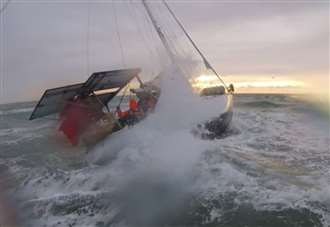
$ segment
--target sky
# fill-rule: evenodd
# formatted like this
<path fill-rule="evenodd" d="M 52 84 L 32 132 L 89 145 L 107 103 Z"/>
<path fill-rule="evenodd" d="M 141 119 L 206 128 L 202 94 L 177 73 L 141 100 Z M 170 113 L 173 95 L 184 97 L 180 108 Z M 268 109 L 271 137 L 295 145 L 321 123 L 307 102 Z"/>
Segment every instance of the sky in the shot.
<path fill-rule="evenodd" d="M 12 0 L 1 16 L 0 43 L 1 63 L 0 67 L 1 84 L 0 103 L 37 100 L 45 89 L 85 81 L 92 72 L 129 67 L 143 67 L 142 79 L 147 79 L 155 75 L 160 67 L 165 64 L 164 51 L 139 1 L 116 1 L 104 0 L 100 1 L 26 0 L 17 1 Z M 263 92 L 287 93 L 311 90 L 329 91 L 329 1 L 302 1 L 298 0 L 282 1 L 192 1 L 179 1 L 167 1 L 175 13 L 205 55 L 227 83 L 234 83 L 237 91 L 250 93 Z M 198 57 L 181 37 L 182 33 L 177 28 L 161 3 L 156 1 L 149 1 L 150 6 L 161 26 L 174 43 L 178 43 L 175 50 L 198 59 Z M 206 70 L 202 76 L 210 75 Z"/>

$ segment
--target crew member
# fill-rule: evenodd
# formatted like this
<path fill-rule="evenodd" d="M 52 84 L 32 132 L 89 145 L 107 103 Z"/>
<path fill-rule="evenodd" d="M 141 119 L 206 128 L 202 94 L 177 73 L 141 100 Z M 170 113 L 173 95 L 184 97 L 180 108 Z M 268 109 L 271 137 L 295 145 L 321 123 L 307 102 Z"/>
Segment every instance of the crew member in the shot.
<path fill-rule="evenodd" d="M 137 121 L 143 117 L 143 111 L 139 106 L 137 101 L 133 98 L 132 97 L 129 101 L 129 110 L 125 111 L 120 110 L 120 106 L 117 107 L 116 111 L 119 118 L 119 122 L 123 125 L 132 125 L 136 123 Z"/>

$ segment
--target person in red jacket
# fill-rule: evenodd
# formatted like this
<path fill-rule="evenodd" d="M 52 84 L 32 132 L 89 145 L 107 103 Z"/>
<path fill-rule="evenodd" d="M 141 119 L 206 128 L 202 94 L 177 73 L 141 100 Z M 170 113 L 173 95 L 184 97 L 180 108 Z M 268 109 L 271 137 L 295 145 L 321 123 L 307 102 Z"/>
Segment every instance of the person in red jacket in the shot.
<path fill-rule="evenodd" d="M 143 115 L 143 112 L 139 106 L 137 101 L 133 98 L 132 97 L 129 101 L 129 110 L 125 111 L 122 111 L 118 105 L 116 110 L 119 120 L 119 122 L 123 125 L 132 125 L 136 123 Z"/>

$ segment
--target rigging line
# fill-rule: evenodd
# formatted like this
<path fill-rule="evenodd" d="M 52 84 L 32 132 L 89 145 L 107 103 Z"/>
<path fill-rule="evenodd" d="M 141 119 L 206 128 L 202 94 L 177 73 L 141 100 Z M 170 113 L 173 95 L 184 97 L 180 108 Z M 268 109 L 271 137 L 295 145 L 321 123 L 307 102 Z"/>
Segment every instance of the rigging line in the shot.
<path fill-rule="evenodd" d="M 155 43 L 155 50 L 160 60 L 159 62 L 160 64 L 160 68 L 167 66 L 163 60 L 165 55 L 164 54 L 162 46 L 163 45 L 161 41 L 160 39 L 159 41 L 159 36 L 157 35 L 157 31 L 155 31 L 153 24 L 153 23 L 147 12 L 148 11 L 142 10 L 143 14 L 146 19 L 146 26 L 149 27 L 149 31 L 150 33 L 151 39 L 156 40 L 161 42 Z M 143 6 L 142 4 L 141 7 Z"/>
<path fill-rule="evenodd" d="M 197 46 L 190 36 L 186 31 L 184 27 L 175 15 L 174 13 L 169 6 L 165 0 L 162 0 L 162 1 L 174 19 L 183 31 L 184 33 L 187 37 L 196 50 L 199 54 L 203 60 L 206 67 L 207 68 L 211 69 L 213 72 L 223 84 L 228 91 L 228 88 L 224 82 L 221 78 L 220 76 L 208 61 L 206 58 Z"/>
<path fill-rule="evenodd" d="M 169 46 L 171 50 L 174 54 L 175 59 L 180 62 L 182 58 L 179 56 L 181 56 L 180 52 L 176 46 L 175 43 L 169 33 L 166 29 L 161 30 L 163 31 L 164 35 L 168 41 Z M 177 66 L 183 73 L 184 74 L 188 77 L 190 77 L 189 73 L 184 64 L 177 64 Z"/>
<path fill-rule="evenodd" d="M 145 10 L 143 9 L 140 9 L 140 12 L 137 6 L 134 10 L 138 16 L 138 19 L 140 16 L 141 20 L 141 29 L 147 31 L 144 34 L 147 41 L 148 42 L 150 42 L 149 45 L 151 44 L 155 44 L 153 42 L 153 36 L 152 32 L 153 30 L 152 26 L 147 26 L 151 24 L 150 23 L 149 19 L 145 13 Z M 157 55 L 156 50 L 151 47 L 150 48 L 153 52 L 153 54 Z M 140 7 L 141 8 L 141 4 Z"/>
<path fill-rule="evenodd" d="M 154 60 L 156 64 L 155 63 L 155 68 L 157 72 L 157 68 L 160 70 L 162 66 L 161 61 L 161 55 L 158 50 L 157 48 L 157 44 L 155 43 L 155 39 L 156 41 L 158 37 L 155 38 L 153 31 L 154 31 L 150 21 L 150 19 L 146 14 L 145 10 L 143 9 L 141 9 L 142 5 L 140 5 L 140 11 L 136 8 L 137 13 L 136 13 L 138 16 L 139 12 L 140 12 L 141 22 L 142 20 L 142 26 L 140 27 L 146 31 L 145 34 L 146 39 L 149 47 L 151 49 L 152 53 L 155 58 Z"/>
<path fill-rule="evenodd" d="M 90 72 L 90 23 L 91 17 L 90 1 L 88 0 L 87 3 L 87 24 L 86 41 L 86 69 L 87 77 L 89 76 Z"/>
<path fill-rule="evenodd" d="M 3 3 L 2 7 L 0 9 L 0 15 L 3 13 L 8 6 L 11 1 L 12 0 L 8 0 L 4 3 Z M 1 2 L 3 2 L 2 0 Z"/>
<path fill-rule="evenodd" d="M 143 25 L 143 17 L 141 23 L 141 14 L 140 16 L 138 11 L 137 13 L 133 7 L 134 16 L 135 14 L 138 25 L 138 29 L 141 34 L 142 38 L 143 41 L 148 53 L 151 58 L 150 60 L 152 64 L 149 64 L 150 70 L 150 75 L 152 76 L 158 71 L 157 69 L 160 64 L 158 59 L 157 56 L 157 51 L 156 53 L 152 46 L 152 42 L 144 30 L 145 27 Z"/>
<path fill-rule="evenodd" d="M 148 14 L 149 18 L 149 19 L 152 23 L 153 26 L 155 30 L 158 34 L 159 38 L 163 45 L 165 52 L 166 50 L 167 55 L 166 55 L 172 64 L 176 66 L 178 70 L 182 72 L 183 74 L 187 74 L 184 72 L 183 73 L 182 67 L 178 64 L 177 59 L 178 52 L 177 51 L 174 47 L 176 47 L 169 41 L 171 41 L 167 35 L 163 33 L 163 31 L 160 27 L 156 20 L 153 13 L 152 13 L 150 8 L 148 4 L 147 5 L 146 0 L 143 0 L 142 2 L 147 14 Z M 159 15 L 161 15 L 164 13 L 158 9 L 159 13 L 157 13 L 157 16 L 159 20 Z"/>
<path fill-rule="evenodd" d="M 0 6 L 1 7 L 0 14 L 0 35 L 1 33 L 2 37 L 0 37 L 0 49 L 2 50 L 0 54 L 0 97 L 0 101 L 3 102 L 5 101 L 5 61 L 4 57 L 5 51 L 4 52 L 5 44 L 5 20 L 4 22 L 5 16 L 3 13 L 6 8 L 9 4 L 10 0 L 9 0 L 3 4 L 3 7 L 1 3 Z M 4 115 L 1 115 L 1 119 L 4 119 Z"/>
<path fill-rule="evenodd" d="M 171 32 L 173 35 L 174 40 L 176 41 L 177 45 L 181 52 L 182 52 L 183 56 L 189 57 L 191 56 L 191 52 L 190 54 L 189 51 L 186 47 L 190 48 L 191 51 L 191 46 L 189 45 L 184 45 L 183 43 L 182 34 L 184 37 L 184 34 L 181 29 L 181 32 L 180 32 L 176 30 L 172 29 Z M 169 27 L 177 27 L 176 21 L 170 20 L 171 26 Z"/>
<path fill-rule="evenodd" d="M 164 35 L 168 41 L 169 45 L 169 47 L 175 55 L 178 61 L 178 56 L 180 61 L 180 56 L 184 56 L 184 54 L 176 44 L 175 46 L 176 41 L 176 37 L 171 35 L 174 33 L 170 31 L 172 30 L 168 28 L 171 28 L 172 26 L 170 25 L 171 21 L 169 19 L 168 14 L 166 14 L 160 4 L 157 4 L 157 9 L 159 13 L 157 14 L 160 20 L 163 21 L 162 25 L 162 30 L 164 34 Z M 185 67 L 181 65 L 178 65 L 178 66 L 183 72 L 185 74 L 188 76 L 189 76 Z"/>
<path fill-rule="evenodd" d="M 178 56 L 182 55 L 182 57 L 188 56 L 188 54 L 184 47 L 180 45 L 180 43 L 177 35 L 174 31 L 173 29 L 167 29 L 164 27 L 166 29 L 163 29 L 165 34 L 168 38 L 170 43 L 171 43 L 173 49 L 178 55 Z M 172 24 L 172 23 L 176 23 L 174 24 L 177 25 L 177 23 L 169 18 L 167 14 L 166 16 L 164 13 L 164 16 L 167 20 L 167 25 L 165 24 L 163 24 L 167 26 L 165 27 L 173 27 Z M 186 68 L 185 66 L 181 66 L 181 67 Z M 164 22 L 165 23 L 165 19 Z"/>
<path fill-rule="evenodd" d="M 142 20 L 146 23 L 143 23 L 143 27 L 146 28 L 147 31 L 149 31 L 149 35 L 152 41 L 155 37 L 156 37 L 154 31 L 152 23 L 150 19 L 144 9 L 142 7 L 141 13 L 142 11 L 142 14 L 145 19 L 146 20 Z M 140 7 L 141 8 L 143 5 L 140 6 Z"/>
<path fill-rule="evenodd" d="M 128 4 L 128 11 L 131 17 L 137 24 L 137 30 L 139 34 L 139 35 L 144 43 L 146 47 L 147 53 L 148 55 L 148 52 L 150 56 L 148 57 L 151 57 L 151 62 L 152 60 L 155 64 L 155 57 L 153 53 L 148 44 L 148 42 L 141 29 L 140 22 L 139 24 L 139 19 L 136 14 L 133 7 L 133 10 L 131 4 L 133 3 L 131 2 L 127 2 Z"/>
<path fill-rule="evenodd" d="M 175 44 L 175 40 L 171 37 L 171 33 L 164 25 L 162 32 L 163 30 L 164 35 L 168 41 L 169 45 L 169 46 L 174 54 L 176 59 L 177 60 L 181 61 L 182 57 L 179 56 L 184 56 L 184 52 L 182 52 Z M 186 76 L 190 77 L 190 76 L 187 69 L 184 64 L 178 64 L 177 66 L 179 67 Z"/>
<path fill-rule="evenodd" d="M 169 19 L 167 25 L 168 23 L 167 30 L 165 27 L 164 32 L 166 37 L 167 35 L 170 45 L 171 45 L 173 50 L 179 58 L 179 60 L 183 60 L 185 57 L 190 58 L 190 56 L 183 46 L 181 44 L 180 40 L 179 40 L 177 35 L 173 30 L 168 28 L 174 27 L 172 25 L 174 21 L 169 21 Z M 192 65 L 188 64 L 179 64 L 179 66 L 187 77 L 190 78 L 192 77 L 194 71 L 194 67 Z"/>
<path fill-rule="evenodd" d="M 121 107 L 120 106 L 124 99 L 126 95 L 126 93 L 129 87 L 129 85 L 126 85 L 126 87 L 123 92 L 122 97 L 121 97 L 119 102 L 117 106 L 117 107 Z"/>
<path fill-rule="evenodd" d="M 119 29 L 116 9 L 115 2 L 115 0 L 112 0 L 113 10 L 115 24 L 117 37 L 118 38 L 120 50 L 121 56 L 123 67 L 126 67 L 126 64 L 124 56 L 124 52 L 123 48 L 120 34 Z"/>
<path fill-rule="evenodd" d="M 154 15 L 151 11 L 151 10 L 149 6 L 146 2 L 146 0 L 142 0 L 142 3 L 152 23 L 154 28 L 157 33 L 160 40 L 163 45 L 164 49 L 166 52 L 168 57 L 172 64 L 176 65 L 175 56 L 174 58 L 174 53 L 172 52 L 167 39 L 165 37 L 154 16 Z"/>
<path fill-rule="evenodd" d="M 149 31 L 149 36 L 150 34 L 151 41 L 154 40 L 159 40 L 156 38 L 158 38 L 155 33 L 153 27 L 152 23 L 146 12 L 143 9 L 142 12 L 145 19 L 144 27 Z M 161 60 L 162 56 L 159 49 L 158 48 L 157 44 L 153 42 L 156 55 L 158 55 L 159 60 Z M 162 67 L 162 65 L 163 64 L 159 63 L 159 66 Z"/>
<path fill-rule="evenodd" d="M 165 36 L 167 36 L 169 41 L 172 46 L 173 49 L 179 57 L 181 54 L 183 58 L 185 56 L 185 52 L 184 52 L 183 48 L 181 48 L 179 44 L 177 46 L 176 43 L 178 43 L 178 39 L 172 34 L 174 33 L 169 30 L 165 29 L 164 30 Z"/>
<path fill-rule="evenodd" d="M 185 58 L 183 57 L 189 57 L 190 59 L 190 54 L 188 54 L 188 52 L 182 44 L 181 40 L 178 37 L 178 35 L 173 28 L 173 27 L 177 27 L 177 25 L 176 21 L 169 17 L 172 16 L 167 14 L 169 13 L 162 13 L 163 15 L 163 21 L 162 19 L 164 25 L 163 28 L 164 35 L 166 36 L 173 51 L 179 58 L 178 60 L 181 60 Z M 179 66 L 184 74 L 189 78 L 191 78 L 192 74 L 191 73 L 193 72 L 192 69 L 189 65 L 183 64 L 179 64 Z M 184 35 L 184 33 L 179 33 L 181 34 L 179 35 Z M 188 46 L 191 48 L 190 44 Z M 160 6 L 159 9 L 160 11 Z M 182 32 L 182 28 L 181 31 Z"/>
<path fill-rule="evenodd" d="M 178 41 L 177 36 L 176 38 L 174 33 L 173 35 L 174 37 L 170 39 L 170 41 L 173 46 L 173 47 L 178 54 L 178 56 L 183 56 L 179 58 L 182 59 L 191 59 L 191 56 L 181 44 L 179 40 Z M 192 74 L 190 74 L 194 71 L 191 69 L 193 69 L 192 65 L 188 64 L 183 64 L 179 65 L 183 68 L 183 70 L 188 77 L 192 77 Z M 168 36 L 172 35 L 173 34 L 168 34 L 170 35 Z"/>
<path fill-rule="evenodd" d="M 159 39 L 159 35 L 157 29 L 160 29 L 161 32 L 163 32 L 163 29 L 161 29 L 158 23 L 159 21 L 159 20 L 158 18 L 157 24 L 157 28 L 155 31 L 155 27 L 153 25 L 154 23 L 151 17 L 149 17 L 148 12 L 146 12 L 146 16 L 148 16 L 150 23 L 152 27 L 155 32 L 154 34 L 157 39 Z M 159 2 L 153 3 L 150 2 L 149 5 L 149 7 L 153 5 L 153 9 L 155 12 L 154 16 L 157 15 L 158 17 L 159 18 L 160 16 L 163 12 L 162 12 L 158 3 Z M 163 53 L 163 48 L 160 48 L 159 50 L 161 54 L 161 56 L 165 56 L 161 53 Z M 165 45 L 164 44 L 162 40 L 163 39 L 160 39 L 161 43 L 161 46 Z M 146 1 L 147 0 L 143 0 L 142 3 L 145 3 Z M 169 56 L 167 51 L 167 56 L 170 57 L 170 54 Z M 156 12 L 157 11 L 159 12 Z M 166 51 L 166 48 L 165 49 Z"/>

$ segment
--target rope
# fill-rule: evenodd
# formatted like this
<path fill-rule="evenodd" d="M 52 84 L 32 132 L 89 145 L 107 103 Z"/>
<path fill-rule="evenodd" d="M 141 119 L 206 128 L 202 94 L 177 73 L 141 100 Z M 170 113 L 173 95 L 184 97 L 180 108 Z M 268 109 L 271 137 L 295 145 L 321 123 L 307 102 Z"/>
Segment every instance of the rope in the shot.
<path fill-rule="evenodd" d="M 172 50 L 178 57 L 182 56 L 184 60 L 185 56 L 186 57 L 190 58 L 192 53 L 198 52 L 196 53 L 199 54 L 199 52 L 192 46 L 190 42 L 188 43 L 186 42 L 186 38 L 187 38 L 185 32 L 180 26 L 178 27 L 178 24 L 175 19 L 167 9 L 167 13 L 161 18 L 162 24 L 162 30 L 168 41 L 170 45 Z M 189 78 L 191 78 L 193 72 L 194 67 L 196 67 L 198 67 L 198 70 L 201 70 L 204 65 L 205 68 L 205 63 L 203 59 L 202 60 L 201 64 L 194 65 L 192 68 L 191 65 L 183 64 L 178 64 L 178 67 L 180 67 L 183 73 Z M 182 36 L 185 38 L 185 40 L 178 38 Z M 179 30 L 177 29 L 172 29 L 174 28 L 179 28 Z M 159 15 L 161 15 L 160 12 Z M 180 57 L 179 60 L 181 59 Z M 188 39 L 190 41 L 189 38 Z"/>
<path fill-rule="evenodd" d="M 3 5 L 0 9 L 0 15 L 3 13 L 8 6 L 11 1 L 12 0 L 7 0 L 7 2 L 3 3 Z M 3 2 L 2 0 L 1 2 Z"/>
<path fill-rule="evenodd" d="M 0 49 L 3 50 L 4 50 L 5 44 L 5 40 L 4 42 L 5 36 L 5 20 L 4 22 L 5 16 L 3 13 L 8 6 L 11 0 L 6 1 L 8 2 L 3 3 L 3 1 L 0 1 L 0 2 L 4 4 L 0 4 L 0 33 L 2 36 L 2 38 L 0 40 Z M 5 72 L 4 51 L 1 51 L 0 56 L 0 97 L 2 102 L 5 102 Z M 1 115 L 1 119 L 3 120 L 4 116 L 5 115 Z"/>
<path fill-rule="evenodd" d="M 146 10 L 142 10 L 145 20 L 142 20 L 146 23 L 144 23 L 144 27 L 147 28 L 146 31 L 149 27 L 149 33 L 151 41 L 152 42 L 154 40 L 158 40 L 158 38 L 154 30 L 152 23 L 150 19 L 145 11 Z M 155 52 L 159 59 L 163 58 L 162 57 L 162 55 L 157 45 L 157 44 L 153 43 L 155 44 Z M 162 63 L 160 62 L 159 61 L 159 66 L 162 67 Z"/>
<path fill-rule="evenodd" d="M 119 30 L 117 15 L 115 3 L 115 0 L 112 0 L 113 10 L 115 24 L 117 37 L 118 38 L 120 50 L 121 56 L 123 67 L 127 67 L 126 66 L 124 55 L 124 52 L 121 40 L 121 38 Z"/>
<path fill-rule="evenodd" d="M 157 63 L 156 59 L 157 59 L 155 54 L 150 46 L 150 41 L 148 46 L 148 39 L 144 34 L 142 31 L 143 27 L 144 26 L 141 26 L 139 18 L 136 12 L 134 7 L 131 5 L 133 4 L 131 0 L 130 2 L 126 2 L 128 3 L 129 13 L 130 15 L 137 24 L 137 30 L 146 48 L 145 48 L 147 53 L 151 59 L 152 63 L 154 69 Z M 153 69 L 152 71 L 154 71 Z"/>
<path fill-rule="evenodd" d="M 134 7 L 132 10 L 132 5 L 131 7 L 132 1 L 128 2 L 127 0 L 128 8 L 129 9 L 128 11 L 131 18 L 136 22 L 137 26 L 136 25 L 137 31 L 138 34 L 139 32 L 139 37 L 140 37 L 142 42 L 143 42 L 145 46 L 146 47 L 142 49 L 144 49 L 151 59 L 151 61 L 153 61 L 155 60 L 153 54 L 148 45 L 145 37 L 141 29 L 139 20 L 134 10 Z"/>
<path fill-rule="evenodd" d="M 174 26 L 168 25 L 171 21 L 169 21 L 169 17 L 168 15 L 164 13 L 163 8 L 158 4 L 154 8 L 156 16 L 157 14 L 158 22 L 161 21 L 162 23 L 162 28 L 161 30 L 167 42 L 169 51 L 171 52 L 173 56 L 172 57 L 176 62 L 179 56 L 184 56 L 184 55 L 183 51 L 179 50 L 179 47 L 175 44 L 177 40 L 175 35 L 171 34 L 173 33 L 171 29 L 167 29 L 172 27 Z M 189 76 L 185 67 L 179 64 L 175 64 L 181 72 L 186 75 Z"/>
<path fill-rule="evenodd" d="M 128 85 L 127 85 L 121 98 L 117 106 L 118 108 L 120 106 L 123 101 L 124 98 L 129 87 Z"/>
<path fill-rule="evenodd" d="M 167 25 L 166 24 L 164 19 L 161 21 L 164 21 L 162 28 L 163 33 L 167 40 L 172 52 L 174 53 L 174 56 L 178 59 L 176 60 L 181 60 L 180 57 L 180 56 L 184 57 L 185 55 L 184 50 L 183 52 L 181 47 L 180 49 L 180 45 L 176 45 L 178 42 L 176 38 L 171 29 L 168 29 L 168 27 L 172 27 Z M 191 77 L 190 76 L 186 67 L 185 64 L 177 64 L 177 66 L 187 77 Z M 169 18 L 164 15 L 163 17 L 167 18 Z"/>
<path fill-rule="evenodd" d="M 174 19 L 182 30 L 193 46 L 199 54 L 201 57 L 204 63 L 206 68 L 211 69 L 216 76 L 217 76 L 220 81 L 224 86 L 227 90 L 229 90 L 225 83 L 224 82 L 221 78 L 220 76 L 208 61 L 206 58 L 197 46 L 185 29 L 184 27 L 175 15 L 174 13 L 166 2 L 167 1 L 163 0 L 162 1 Z"/>
<path fill-rule="evenodd" d="M 87 5 L 87 24 L 86 41 L 86 69 L 87 77 L 89 77 L 90 73 L 90 22 L 91 18 L 90 13 L 90 1 L 88 0 Z"/>
<path fill-rule="evenodd" d="M 164 34 L 167 38 L 168 41 L 171 46 L 172 50 L 178 57 L 182 56 L 183 58 L 186 57 L 191 57 L 185 49 L 181 44 L 179 41 L 178 36 L 173 28 L 177 26 L 177 24 L 175 20 L 171 19 L 171 14 L 164 14 L 163 19 L 162 17 L 163 24 L 162 29 Z M 178 65 L 184 73 L 188 78 L 191 77 L 190 71 L 191 72 L 191 67 L 190 67 L 184 64 L 182 65 L 183 64 L 179 65 Z M 182 34 L 184 35 L 184 33 L 181 29 Z"/>

